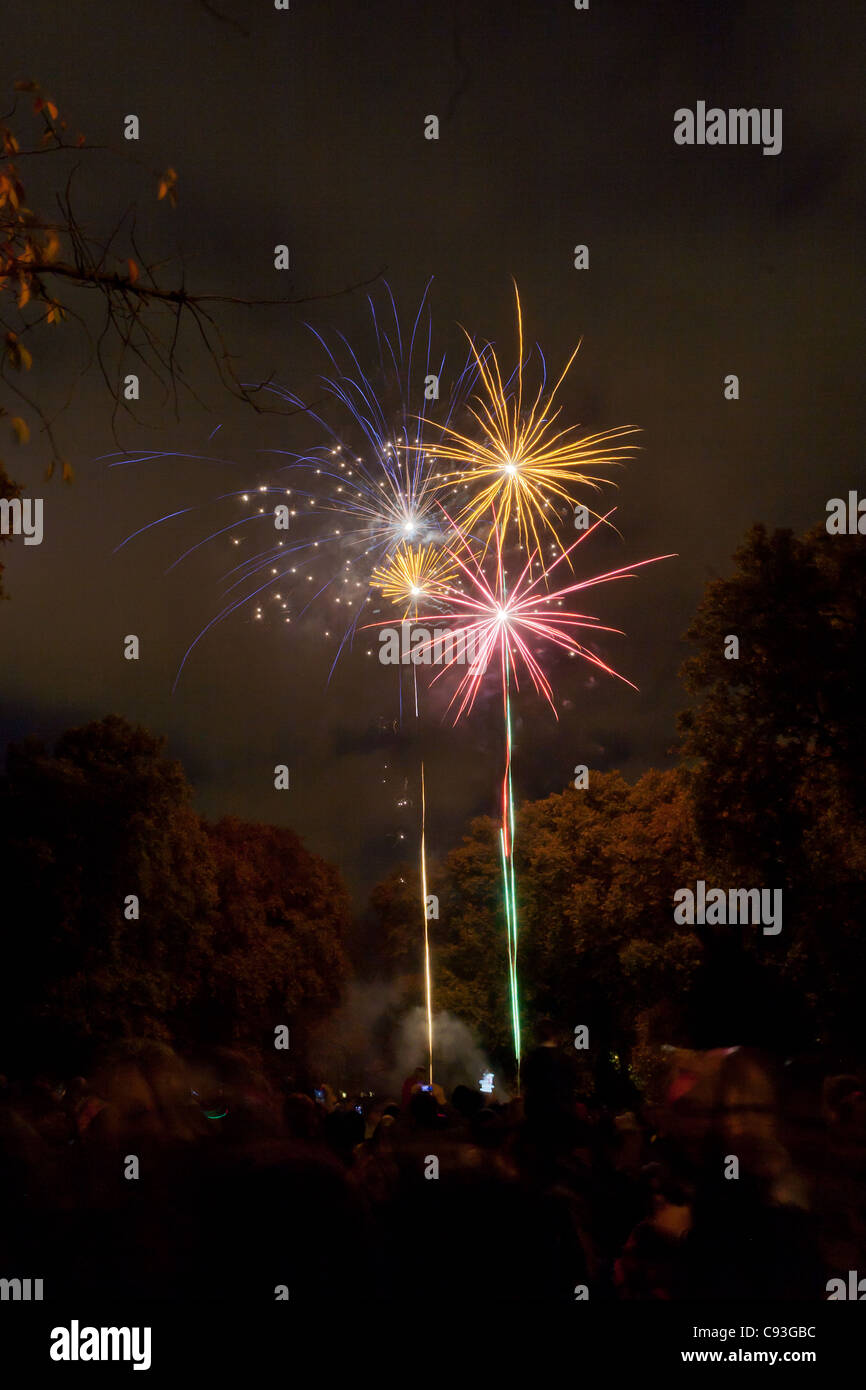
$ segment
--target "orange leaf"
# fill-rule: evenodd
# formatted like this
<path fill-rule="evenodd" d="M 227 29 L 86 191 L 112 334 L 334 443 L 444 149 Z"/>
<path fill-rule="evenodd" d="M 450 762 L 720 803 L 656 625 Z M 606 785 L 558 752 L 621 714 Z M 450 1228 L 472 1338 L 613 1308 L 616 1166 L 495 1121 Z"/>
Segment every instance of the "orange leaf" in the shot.
<path fill-rule="evenodd" d="M 26 370 L 30 370 L 33 359 L 31 353 L 24 346 L 19 344 L 19 353 L 22 364 Z"/>
<path fill-rule="evenodd" d="M 71 465 L 64 459 L 62 462 L 62 481 L 71 482 L 74 478 L 74 471 Z"/>
<path fill-rule="evenodd" d="M 176 185 L 177 179 L 177 173 L 174 168 L 169 167 L 161 178 L 159 183 L 158 200 L 162 200 L 167 194 L 172 205 L 176 207 L 177 201 Z"/>
<path fill-rule="evenodd" d="M 127 262 L 129 269 L 129 277 L 130 283 L 135 284 L 139 277 L 139 270 L 135 261 L 129 258 Z"/>
<path fill-rule="evenodd" d="M 22 309 L 29 301 L 31 296 L 30 279 L 27 277 L 21 279 L 21 291 L 17 303 L 17 308 Z"/>
<path fill-rule="evenodd" d="M 11 422 L 19 444 L 26 444 L 30 438 L 30 430 L 25 420 L 21 417 L 13 417 Z"/>
<path fill-rule="evenodd" d="M 54 103 L 50 101 L 46 102 L 46 107 L 52 120 L 57 120 L 58 116 L 58 109 Z"/>

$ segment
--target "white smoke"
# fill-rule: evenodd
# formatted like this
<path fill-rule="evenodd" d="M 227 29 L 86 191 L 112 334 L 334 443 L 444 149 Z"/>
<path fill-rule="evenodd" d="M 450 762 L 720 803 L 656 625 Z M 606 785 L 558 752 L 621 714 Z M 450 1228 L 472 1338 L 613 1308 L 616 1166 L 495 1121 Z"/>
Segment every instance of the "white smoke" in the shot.
<path fill-rule="evenodd" d="M 322 1025 L 311 1042 L 311 1056 L 319 1079 L 348 1091 L 374 1090 L 379 1097 L 389 1095 L 399 1100 L 402 1082 L 419 1067 L 427 1068 L 428 1054 L 427 1017 L 424 1007 L 404 1008 L 405 986 L 403 981 L 351 981 L 342 1004 Z M 447 1012 L 438 1012 L 433 1019 L 434 1081 L 443 1088 L 448 1099 L 456 1086 L 462 1084 L 477 1091 L 482 1076 L 493 1068 L 466 1022 Z M 499 1077 L 495 1078 L 497 1098 L 505 1098 Z"/>
<path fill-rule="evenodd" d="M 449 1099 L 454 1088 L 461 1083 L 477 1091 L 483 1075 L 491 1070 L 489 1060 L 466 1023 L 448 1012 L 440 1012 L 433 1015 L 433 1080 L 441 1086 Z M 428 1057 L 427 1015 L 423 1007 L 414 1007 L 400 1017 L 393 1043 L 397 1065 L 392 1077 L 392 1087 L 399 1075 L 400 1082 L 418 1066 L 426 1066 Z M 496 1078 L 497 1098 L 503 1099 L 503 1091 Z"/>

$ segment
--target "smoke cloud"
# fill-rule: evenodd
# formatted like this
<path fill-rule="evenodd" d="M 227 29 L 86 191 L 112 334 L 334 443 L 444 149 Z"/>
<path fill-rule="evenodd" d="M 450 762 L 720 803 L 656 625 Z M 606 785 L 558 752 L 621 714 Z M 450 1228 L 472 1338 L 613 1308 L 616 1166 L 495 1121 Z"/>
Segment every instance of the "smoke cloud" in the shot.
<path fill-rule="evenodd" d="M 311 1040 L 310 1055 L 318 1078 L 348 1092 L 369 1091 L 398 1098 L 403 1081 L 419 1066 L 427 1065 L 427 1022 L 425 1009 L 419 1006 L 405 1007 L 406 983 L 399 981 L 352 981 L 341 1006 Z M 466 1023 L 448 1012 L 434 1013 L 434 1081 L 443 1087 L 448 1097 L 459 1083 L 477 1089 L 482 1075 L 492 1069 L 488 1058 Z M 502 1097 L 501 1087 L 497 1084 L 497 1095 Z"/>

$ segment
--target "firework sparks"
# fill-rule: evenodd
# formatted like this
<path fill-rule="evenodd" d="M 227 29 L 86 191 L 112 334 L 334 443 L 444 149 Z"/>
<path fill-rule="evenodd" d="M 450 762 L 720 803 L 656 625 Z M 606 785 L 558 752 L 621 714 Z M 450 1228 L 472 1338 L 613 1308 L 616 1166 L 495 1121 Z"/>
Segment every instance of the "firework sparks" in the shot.
<path fill-rule="evenodd" d="M 455 636 L 452 652 L 469 654 L 466 670 L 452 697 L 451 706 L 457 705 L 455 722 L 473 708 L 484 677 L 491 665 L 499 667 L 503 693 L 511 679 L 518 690 L 521 669 L 557 715 L 552 684 L 531 644 L 540 641 L 577 656 L 632 687 L 637 688 L 578 639 L 579 630 L 622 634 L 619 629 L 603 626 L 595 616 L 560 608 L 563 602 L 584 591 L 615 580 L 632 577 L 638 569 L 672 556 L 658 556 L 552 589 L 549 582 L 559 566 L 567 563 L 580 545 L 614 514 L 613 508 L 590 527 L 547 568 L 533 577 L 534 552 L 524 563 L 515 582 L 508 588 L 502 532 L 495 522 L 492 530 L 494 559 L 492 580 L 485 573 L 484 558 L 475 556 L 471 541 L 462 528 L 453 522 L 458 543 L 444 548 L 466 583 L 465 589 L 449 584 L 431 587 L 431 597 L 441 604 L 443 611 L 417 616 L 419 624 L 429 619 L 450 625 Z M 418 645 L 414 661 L 429 665 L 436 643 L 433 639 Z"/>
<path fill-rule="evenodd" d="M 419 600 L 423 597 L 431 597 L 437 590 L 457 576 L 456 567 L 446 553 L 432 546 L 414 546 L 403 543 L 371 576 L 370 585 L 381 589 L 384 598 L 393 604 L 404 608 L 403 621 L 416 614 Z M 432 978 L 429 925 L 427 910 L 426 829 L 426 791 L 424 762 L 422 758 L 420 769 L 421 789 L 420 855 L 420 874 L 422 907 L 424 923 L 424 969 L 428 1046 L 429 1082 L 433 1084 Z M 420 719 L 417 673 L 414 669 L 413 676 L 416 722 Z"/>
<path fill-rule="evenodd" d="M 611 450 L 612 443 L 637 430 L 634 426 L 622 426 L 581 438 L 579 425 L 555 428 L 561 409 L 555 402 L 579 349 L 579 342 L 552 389 L 546 393 L 546 371 L 541 353 L 541 381 L 532 400 L 525 389 L 523 320 L 519 294 L 515 283 L 518 336 L 517 367 L 506 380 L 493 344 L 488 343 L 479 351 L 467 333 L 479 385 L 469 411 L 479 429 L 482 442 L 445 424 L 436 445 L 437 458 L 459 464 L 461 468 L 444 476 L 439 487 L 462 483 L 470 486 L 474 495 L 459 511 L 457 519 L 463 528 L 470 531 L 481 517 L 492 511 L 495 530 L 505 535 L 511 519 L 516 519 L 520 540 L 540 551 L 544 527 L 556 538 L 556 528 L 548 513 L 560 504 L 575 505 L 575 489 L 598 490 L 608 479 L 595 471 L 626 461 L 634 447 L 622 444 Z"/>
<path fill-rule="evenodd" d="M 432 979 L 429 928 L 429 919 L 427 909 L 426 828 L 426 797 L 424 760 L 421 761 L 421 817 L 420 866 L 422 905 L 424 925 L 424 962 L 425 992 L 428 1046 L 429 1083 L 433 1085 L 433 1033 L 432 1010 Z"/>
<path fill-rule="evenodd" d="M 404 618 L 412 614 L 416 616 L 419 602 L 426 598 L 431 600 L 457 577 L 457 568 L 447 551 L 439 547 L 402 544 L 383 564 L 375 568 L 370 579 L 370 586 L 380 589 L 384 598 L 393 604 L 404 608 Z"/>
<path fill-rule="evenodd" d="M 396 305 L 387 285 L 388 308 L 383 315 L 369 299 L 372 333 L 367 359 L 340 333 L 332 346 L 317 329 L 307 326 L 327 355 L 328 368 L 317 380 L 318 399 L 313 405 L 271 381 L 257 388 L 277 396 L 296 413 L 298 428 L 312 429 L 316 444 L 307 450 L 270 449 L 259 452 L 279 457 L 268 481 L 220 491 L 201 505 L 171 510 L 133 531 L 116 549 L 157 527 L 185 517 L 219 515 L 172 563 L 170 570 L 206 547 L 224 544 L 236 559 L 222 576 L 224 585 L 218 610 L 199 628 L 179 662 L 174 687 L 196 648 L 218 624 L 244 611 L 257 623 L 275 618 L 296 628 L 326 608 L 327 618 L 319 624 L 321 636 L 336 643 L 331 672 L 358 629 L 359 620 L 371 600 L 371 572 L 400 546 L 431 547 L 440 539 L 441 510 L 435 502 L 438 464 L 432 446 L 438 428 L 455 423 L 475 376 L 471 356 L 445 377 L 445 354 L 434 357 L 428 283 L 407 333 L 401 325 Z M 127 456 L 108 455 L 109 468 L 195 457 L 200 464 L 241 467 L 235 460 L 144 449 Z M 288 511 L 289 529 L 275 531 L 275 504 Z M 422 437 L 421 409 L 426 409 L 426 437 Z"/>
<path fill-rule="evenodd" d="M 637 570 L 670 556 L 658 556 L 550 590 L 550 578 L 560 564 L 569 563 L 572 552 L 612 515 L 612 510 L 586 531 L 546 569 L 532 578 L 534 555 L 530 555 L 510 589 L 507 583 L 502 531 L 495 515 L 491 531 L 494 555 L 492 580 L 485 573 L 483 554 L 479 560 L 465 531 L 452 522 L 458 543 L 444 550 L 467 585 L 465 590 L 443 580 L 427 584 L 430 595 L 444 610 L 426 617 L 452 625 L 457 641 L 450 646 L 450 660 L 434 680 L 468 653 L 467 668 L 452 697 L 449 709 L 456 705 L 455 722 L 471 711 L 489 667 L 499 667 L 505 738 L 504 767 L 500 800 L 501 818 L 499 837 L 506 925 L 510 1019 L 519 1088 L 521 1056 L 517 894 L 514 858 L 516 822 L 512 775 L 513 758 L 511 684 L 518 690 L 521 669 L 558 718 L 551 681 L 532 647 L 540 642 L 577 656 L 636 689 L 634 685 L 589 649 L 577 636 L 579 631 L 620 632 L 602 625 L 595 616 L 561 609 L 562 603 L 585 590 L 634 575 Z M 417 645 L 413 653 L 413 664 L 429 664 L 442 639 L 436 637 Z"/>
<path fill-rule="evenodd" d="M 393 326 L 384 327 L 370 298 L 371 321 L 379 369 L 371 375 L 363 369 L 349 341 L 340 334 L 335 348 L 316 329 L 310 329 L 327 354 L 330 370 L 319 377 L 318 385 L 344 425 L 334 425 L 290 391 L 268 382 L 262 389 L 305 411 L 326 440 L 305 453 L 271 450 L 290 459 L 284 470 L 299 471 L 315 482 L 318 512 L 340 514 L 343 539 L 355 540 L 381 559 L 398 544 L 422 545 L 439 539 L 439 511 L 435 496 L 440 483 L 436 439 L 456 418 L 474 381 L 476 369 L 471 353 L 453 378 L 442 407 L 426 405 L 429 398 L 438 402 L 445 366 L 445 356 L 437 363 L 432 356 L 432 326 L 429 309 L 424 324 L 420 323 L 427 304 L 428 284 L 409 336 L 404 340 L 392 295 Z"/>

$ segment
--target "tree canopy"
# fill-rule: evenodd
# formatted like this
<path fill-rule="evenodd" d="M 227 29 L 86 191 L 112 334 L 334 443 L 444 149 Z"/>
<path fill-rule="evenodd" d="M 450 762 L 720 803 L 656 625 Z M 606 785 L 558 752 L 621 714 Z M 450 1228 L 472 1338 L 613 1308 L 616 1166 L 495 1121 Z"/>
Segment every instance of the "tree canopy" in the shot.
<path fill-rule="evenodd" d="M 342 944 L 348 921 L 348 897 L 335 869 L 307 852 L 292 831 L 228 820 L 208 826 L 191 807 L 191 790 L 179 763 L 165 756 L 164 741 L 117 716 L 64 733 L 51 753 L 34 740 L 10 747 L 6 777 L 0 782 L 1 854 L 5 889 L 0 1024 L 5 1054 L 147 1034 L 173 1041 L 261 1040 L 279 1024 L 315 1016 L 336 1001 L 347 966 Z"/>

